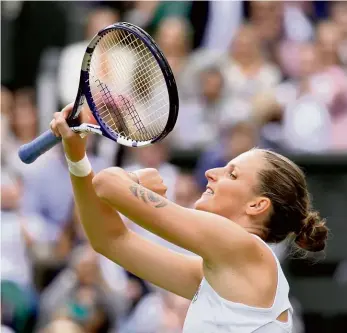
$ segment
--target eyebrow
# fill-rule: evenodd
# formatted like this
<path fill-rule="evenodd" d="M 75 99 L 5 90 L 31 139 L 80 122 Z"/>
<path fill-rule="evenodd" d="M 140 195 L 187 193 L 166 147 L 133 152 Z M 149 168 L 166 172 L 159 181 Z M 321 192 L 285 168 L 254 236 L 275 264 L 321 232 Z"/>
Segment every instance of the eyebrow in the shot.
<path fill-rule="evenodd" d="M 239 169 L 235 164 L 229 163 L 225 166 L 227 167 L 233 169 L 231 170 Z"/>

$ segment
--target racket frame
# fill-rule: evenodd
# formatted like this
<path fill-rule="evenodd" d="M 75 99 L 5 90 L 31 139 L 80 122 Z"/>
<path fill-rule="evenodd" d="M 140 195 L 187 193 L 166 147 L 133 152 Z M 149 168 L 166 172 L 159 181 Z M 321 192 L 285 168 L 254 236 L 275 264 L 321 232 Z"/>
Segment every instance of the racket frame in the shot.
<path fill-rule="evenodd" d="M 170 67 L 164 55 L 150 35 L 140 28 L 132 24 L 125 22 L 121 22 L 109 26 L 98 32 L 91 41 L 86 49 L 81 68 L 79 89 L 75 103 L 71 118 L 67 121 L 71 127 L 71 121 L 78 118 L 80 108 L 86 99 L 89 108 L 99 125 L 102 135 L 120 144 L 130 147 L 137 147 L 146 146 L 162 140 L 171 132 L 175 125 L 177 120 L 179 107 L 179 101 L 177 88 L 174 76 Z M 156 60 L 161 70 L 164 77 L 168 92 L 169 100 L 169 116 L 165 128 L 158 136 L 147 141 L 139 141 L 128 139 L 110 130 L 99 114 L 91 93 L 89 83 L 89 70 L 93 53 L 98 43 L 104 35 L 118 29 L 124 30 L 134 35 L 144 43 Z"/>

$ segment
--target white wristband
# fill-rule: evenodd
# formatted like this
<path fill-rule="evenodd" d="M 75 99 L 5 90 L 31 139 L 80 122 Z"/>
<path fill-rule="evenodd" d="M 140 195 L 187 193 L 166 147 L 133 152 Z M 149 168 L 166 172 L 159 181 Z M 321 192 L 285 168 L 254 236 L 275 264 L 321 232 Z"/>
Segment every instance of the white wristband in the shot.
<path fill-rule="evenodd" d="M 92 169 L 91 165 L 86 154 L 81 160 L 77 162 L 73 162 L 69 160 L 67 156 L 65 155 L 68 166 L 69 172 L 73 175 L 79 177 L 85 177 L 89 175 L 91 173 Z"/>

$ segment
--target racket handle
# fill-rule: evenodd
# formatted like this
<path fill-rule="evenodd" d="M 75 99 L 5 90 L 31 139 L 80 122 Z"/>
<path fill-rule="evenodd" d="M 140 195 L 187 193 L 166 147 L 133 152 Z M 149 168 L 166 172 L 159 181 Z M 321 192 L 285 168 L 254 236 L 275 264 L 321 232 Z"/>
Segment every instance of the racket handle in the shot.
<path fill-rule="evenodd" d="M 19 150 L 18 154 L 22 162 L 28 164 L 32 163 L 40 156 L 49 150 L 61 141 L 61 137 L 57 137 L 50 131 L 52 130 L 48 130 L 29 143 L 22 145 Z"/>

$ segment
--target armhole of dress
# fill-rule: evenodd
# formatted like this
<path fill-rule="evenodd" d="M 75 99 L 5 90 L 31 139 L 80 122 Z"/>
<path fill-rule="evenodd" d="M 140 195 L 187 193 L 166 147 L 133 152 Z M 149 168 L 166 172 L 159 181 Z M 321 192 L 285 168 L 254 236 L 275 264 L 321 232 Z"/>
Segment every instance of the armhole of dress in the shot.
<path fill-rule="evenodd" d="M 284 289 L 283 282 L 281 285 L 281 289 L 280 287 L 281 271 L 283 276 L 284 276 L 279 260 L 276 255 L 275 253 L 267 243 L 258 236 L 253 234 L 252 235 L 257 238 L 269 249 L 273 256 L 275 260 L 277 267 L 277 287 L 275 297 L 273 304 L 273 308 L 276 304 L 276 302 L 283 292 L 283 287 Z M 288 311 L 288 319 L 285 323 L 277 319 L 273 322 L 282 328 L 289 332 L 291 327 L 292 327 L 292 320 L 293 310 L 290 304 L 289 299 L 288 302 L 288 308 L 281 311 L 279 315 L 280 316 L 283 312 Z"/>
<path fill-rule="evenodd" d="M 277 270 L 277 283 L 275 295 L 271 308 L 274 309 L 274 307 L 276 307 L 278 300 L 281 296 L 282 293 L 283 295 L 283 290 L 282 290 L 284 286 L 283 285 L 281 282 L 281 272 L 283 273 L 280 263 L 275 253 L 267 243 L 258 236 L 254 234 L 252 234 L 252 235 L 265 245 L 271 253 L 275 261 Z M 284 311 L 286 310 L 283 310 L 279 315 Z M 289 307 L 287 310 L 289 311 Z"/>

